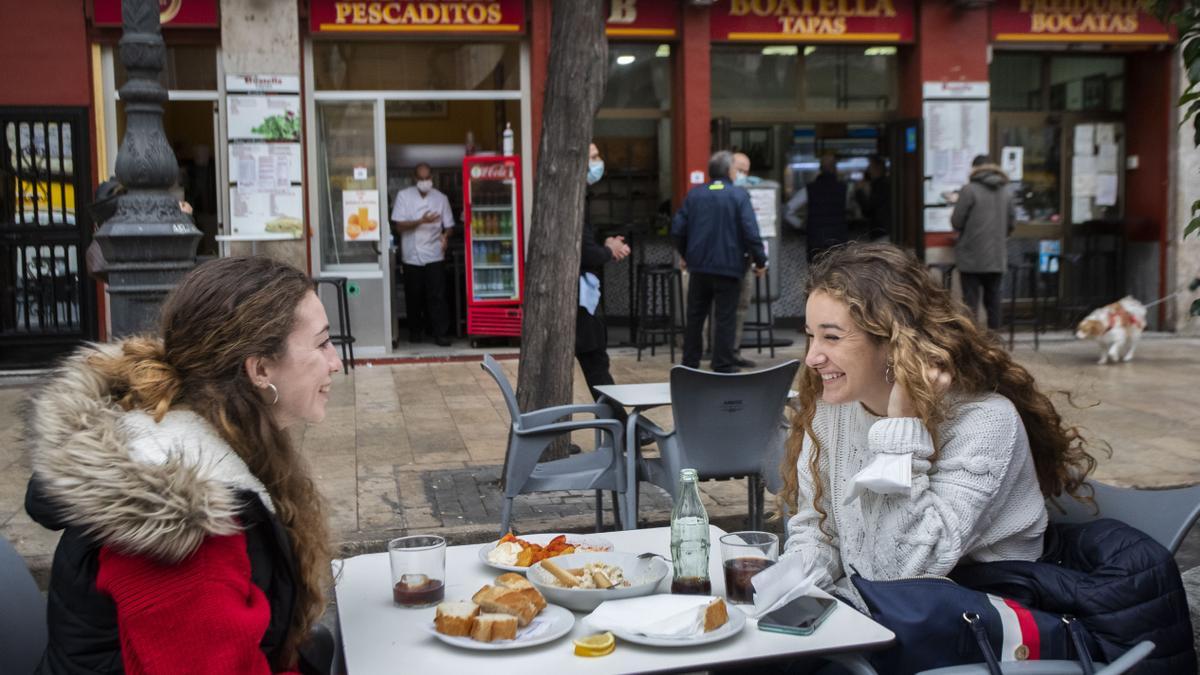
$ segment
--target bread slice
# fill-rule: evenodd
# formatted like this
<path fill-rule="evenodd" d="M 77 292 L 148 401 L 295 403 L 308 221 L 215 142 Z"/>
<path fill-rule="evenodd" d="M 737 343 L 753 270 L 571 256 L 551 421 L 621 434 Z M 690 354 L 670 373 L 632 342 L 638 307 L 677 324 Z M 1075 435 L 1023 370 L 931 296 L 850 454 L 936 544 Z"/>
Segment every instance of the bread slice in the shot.
<path fill-rule="evenodd" d="M 515 616 L 503 613 L 483 613 L 475 617 L 470 636 L 474 640 L 484 642 L 492 642 L 498 640 L 515 639 L 519 622 Z"/>
<path fill-rule="evenodd" d="M 509 614 L 515 616 L 522 627 L 528 625 L 539 612 L 538 608 L 527 594 L 528 589 L 520 591 L 502 587 L 487 586 L 475 594 L 472 599 L 484 612 Z"/>
<path fill-rule="evenodd" d="M 442 634 L 453 636 L 467 636 L 471 634 L 474 620 L 481 610 L 474 602 L 456 601 L 454 602 L 443 602 L 437 606 L 434 623 L 436 631 Z"/>
<path fill-rule="evenodd" d="M 498 576 L 495 581 L 498 586 L 519 592 L 534 604 L 538 612 L 544 609 L 547 603 L 544 597 L 536 587 L 524 577 L 515 573 L 508 573 Z"/>
<path fill-rule="evenodd" d="M 728 616 L 726 604 L 722 598 L 717 597 L 706 607 L 704 621 L 704 632 L 710 632 L 724 625 L 728 620 Z"/>

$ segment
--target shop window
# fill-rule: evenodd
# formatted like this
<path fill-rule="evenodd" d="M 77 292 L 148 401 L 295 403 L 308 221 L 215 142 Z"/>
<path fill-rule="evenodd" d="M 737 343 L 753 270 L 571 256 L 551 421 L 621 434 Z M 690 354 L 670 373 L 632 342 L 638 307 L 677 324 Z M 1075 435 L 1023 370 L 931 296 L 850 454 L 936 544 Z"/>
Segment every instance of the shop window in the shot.
<path fill-rule="evenodd" d="M 990 70 L 992 108 L 996 111 L 1122 112 L 1124 108 L 1124 58 L 1116 56 L 1078 55 L 1045 55 L 1022 53 L 997 53 L 994 58 Z"/>
<path fill-rule="evenodd" d="M 318 147 L 318 170 L 317 183 L 320 206 L 318 214 L 323 269 L 354 263 L 378 264 L 379 254 L 374 242 L 352 241 L 343 233 L 343 191 L 348 190 L 378 190 L 380 186 L 376 174 L 375 137 L 373 132 L 374 106 L 373 102 L 317 102 Z"/>
<path fill-rule="evenodd" d="M 645 109 L 649 111 L 670 110 L 670 46 L 639 43 L 612 43 L 609 48 L 608 58 L 609 66 L 606 89 L 601 108 L 629 109 Z"/>
<path fill-rule="evenodd" d="M 159 76 L 159 83 L 168 90 L 214 91 L 218 89 L 217 74 L 217 48 L 212 46 L 175 45 L 167 47 L 165 65 Z M 119 88 L 127 81 L 128 76 L 119 57 L 119 49 L 114 50 L 115 84 Z"/>
<path fill-rule="evenodd" d="M 797 111 L 865 110 L 884 111 L 896 109 L 898 98 L 897 48 L 890 46 L 719 45 L 712 48 L 712 97 L 714 114 L 735 116 L 740 112 L 778 112 L 792 118 Z"/>
<path fill-rule="evenodd" d="M 1030 111 L 1043 109 L 1043 90 L 1042 92 L 1043 59 L 1040 55 L 1020 54 L 996 54 L 990 67 L 991 103 L 993 110 L 1014 111 Z"/>
<path fill-rule="evenodd" d="M 1082 111 L 1106 111 L 1119 112 L 1123 110 L 1124 61 L 1123 57 L 1067 56 L 1050 58 L 1049 73 L 1049 104 L 1051 110 Z"/>
<path fill-rule="evenodd" d="M 1060 126 L 1001 119 L 996 124 L 998 146 L 1003 153 L 1005 148 L 1021 148 L 1022 155 L 1020 180 L 1014 181 L 1016 221 L 1048 224 L 1061 223 L 1061 138 L 1062 130 Z"/>
<path fill-rule="evenodd" d="M 519 90 L 518 43 L 514 42 L 330 42 L 316 41 L 313 47 L 313 66 L 315 83 L 317 90 L 398 90 L 421 91 L 444 90 Z"/>

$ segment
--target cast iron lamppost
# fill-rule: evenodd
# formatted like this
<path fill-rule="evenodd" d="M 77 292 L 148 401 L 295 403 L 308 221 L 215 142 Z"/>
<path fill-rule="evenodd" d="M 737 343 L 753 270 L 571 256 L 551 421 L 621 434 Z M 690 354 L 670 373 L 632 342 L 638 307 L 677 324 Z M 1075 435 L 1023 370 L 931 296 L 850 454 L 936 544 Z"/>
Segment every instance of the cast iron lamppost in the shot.
<path fill-rule="evenodd" d="M 195 251 L 202 235 L 168 190 L 176 181 L 179 166 L 162 128 L 163 104 L 168 95 L 157 79 L 165 62 L 165 46 L 161 36 L 158 0 L 122 0 L 123 36 L 120 41 L 120 58 L 130 78 L 120 89 L 120 98 L 125 104 L 126 124 L 116 161 L 116 176 L 127 192 L 118 198 L 116 214 L 103 224 L 95 236 L 104 254 L 108 277 L 113 338 L 154 330 L 162 300 L 175 284 L 195 265 Z"/>

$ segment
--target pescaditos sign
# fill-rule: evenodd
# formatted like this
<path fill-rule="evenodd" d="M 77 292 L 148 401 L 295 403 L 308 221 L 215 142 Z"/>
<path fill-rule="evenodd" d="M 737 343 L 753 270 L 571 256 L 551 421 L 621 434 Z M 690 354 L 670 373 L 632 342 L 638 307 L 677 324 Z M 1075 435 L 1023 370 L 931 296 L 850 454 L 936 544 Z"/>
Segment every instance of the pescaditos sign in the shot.
<path fill-rule="evenodd" d="M 914 39 L 915 11 L 912 0 L 730 0 L 713 6 L 710 22 L 712 41 L 725 41 L 869 42 L 874 43 L 910 42 Z"/>
<path fill-rule="evenodd" d="M 358 1 L 312 0 L 310 8 L 310 30 L 314 33 L 358 32 L 363 33 L 380 32 L 441 33 L 480 33 L 521 34 L 524 26 L 524 3 L 520 0 L 456 0 L 412 1 L 408 0 L 376 1 Z"/>
<path fill-rule="evenodd" d="M 1175 40 L 1170 31 L 1154 17 L 1142 9 L 1140 0 L 998 0 L 991 10 L 991 28 L 993 42 L 1111 42 L 1134 43 L 1168 43 Z"/>

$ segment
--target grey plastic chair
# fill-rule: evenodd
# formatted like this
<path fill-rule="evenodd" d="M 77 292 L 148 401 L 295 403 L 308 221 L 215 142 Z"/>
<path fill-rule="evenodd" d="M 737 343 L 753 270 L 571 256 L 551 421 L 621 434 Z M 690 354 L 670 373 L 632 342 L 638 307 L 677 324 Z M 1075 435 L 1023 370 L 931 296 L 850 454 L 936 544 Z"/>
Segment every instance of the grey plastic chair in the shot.
<path fill-rule="evenodd" d="M 765 509 L 763 477 L 778 473 L 781 441 L 785 436 L 780 425 L 789 390 L 800 364 L 798 360 L 792 360 L 772 368 L 737 374 L 713 373 L 680 366 L 673 367 L 669 376 L 675 429 L 669 433 L 643 417 L 638 425 L 653 434 L 660 450 L 660 458 L 644 458 L 639 461 L 639 477 L 664 489 L 675 499 L 680 468 L 695 468 L 701 481 L 748 477 L 749 520 L 753 529 L 762 529 Z"/>
<path fill-rule="evenodd" d="M 23 559 L 5 538 L 0 537 L 0 609 L 0 667 L 0 673 L 32 673 L 41 660 L 47 644 L 46 602 Z"/>
<path fill-rule="evenodd" d="M 522 413 L 510 384 L 499 364 L 491 355 L 485 355 L 481 366 L 496 380 L 504 397 L 511 419 L 500 531 L 505 534 L 509 529 L 514 498 L 520 494 L 564 490 L 596 490 L 596 531 L 603 527 L 602 491 L 612 491 L 614 518 L 620 526 L 624 524 L 618 504 L 618 494 L 623 498 L 627 485 L 621 448 L 624 424 L 613 417 L 612 409 L 607 404 L 583 404 L 558 406 Z M 598 433 L 595 450 L 551 462 L 540 462 L 541 455 L 556 438 L 573 431 L 593 428 Z M 572 420 L 572 414 L 594 414 L 595 420 Z"/>
<path fill-rule="evenodd" d="M 1079 502 L 1068 496 L 1046 503 L 1051 521 L 1068 523 L 1085 522 L 1098 518 L 1112 518 L 1139 529 L 1160 543 L 1173 554 L 1177 551 L 1184 537 L 1200 515 L 1200 485 L 1169 489 L 1145 489 L 1121 488 L 1090 480 L 1086 483 L 1093 488 L 1095 506 Z"/>

